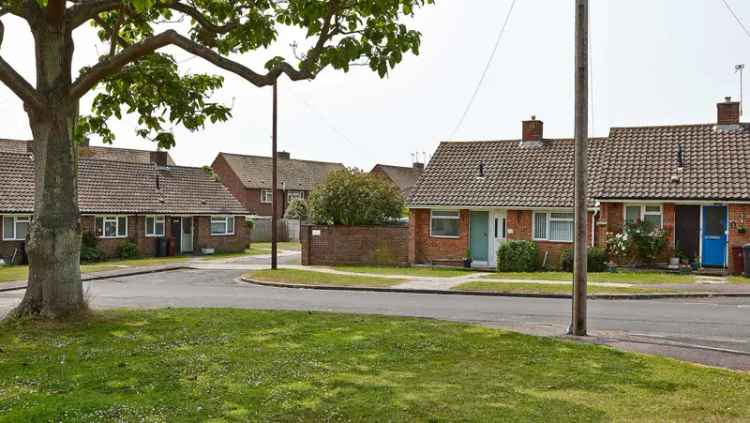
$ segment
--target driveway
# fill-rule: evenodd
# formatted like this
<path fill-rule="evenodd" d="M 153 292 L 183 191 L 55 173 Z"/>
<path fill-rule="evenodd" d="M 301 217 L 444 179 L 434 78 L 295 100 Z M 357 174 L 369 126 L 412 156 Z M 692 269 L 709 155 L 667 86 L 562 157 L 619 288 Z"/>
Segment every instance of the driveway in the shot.
<path fill-rule="evenodd" d="M 243 269 L 212 269 L 181 270 L 152 274 L 114 278 L 85 283 L 86 294 L 95 308 L 224 307 L 259 309 L 302 310 L 423 317 L 473 323 L 494 327 L 507 328 L 531 334 L 559 336 L 565 332 L 569 320 L 570 300 L 488 297 L 451 295 L 327 291 L 258 286 L 238 281 Z M 627 350 L 662 354 L 710 365 L 750 370 L 750 299 L 736 299 L 607 301 L 589 301 L 590 341 L 604 343 Z M 0 315 L 20 301 L 23 291 L 0 293 Z M 263 259 L 253 259 L 252 264 L 261 264 Z M 284 260 L 294 263 L 294 257 Z"/>

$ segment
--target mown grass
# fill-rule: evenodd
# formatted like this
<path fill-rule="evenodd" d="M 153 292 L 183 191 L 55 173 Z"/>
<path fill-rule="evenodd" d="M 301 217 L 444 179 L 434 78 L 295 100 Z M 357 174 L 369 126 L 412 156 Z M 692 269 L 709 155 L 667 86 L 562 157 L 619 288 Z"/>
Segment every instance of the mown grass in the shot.
<path fill-rule="evenodd" d="M 572 284 L 564 285 L 553 285 L 529 283 L 508 283 L 484 281 L 475 281 L 459 285 L 451 289 L 456 291 L 477 292 L 487 292 L 509 294 L 545 294 L 570 295 L 572 291 Z M 680 291 L 667 289 L 658 289 L 643 287 L 609 287 L 593 286 L 589 285 L 587 288 L 589 294 L 623 294 L 674 293 Z"/>
<path fill-rule="evenodd" d="M 267 312 L 217 309 L 172 309 L 156 311 L 116 311 L 98 314 L 86 321 L 63 323 L 22 322 L 4 325 L 0 331 L 0 421 L 15 422 L 38 421 L 86 422 L 125 421 L 201 422 L 206 421 L 475 421 L 521 422 L 690 421 L 740 422 L 750 420 L 750 375 L 696 366 L 667 359 L 620 352 L 606 347 L 540 338 L 462 324 L 426 320 L 300 312 Z"/>
<path fill-rule="evenodd" d="M 101 272 L 124 269 L 133 267 L 152 266 L 171 264 L 176 264 L 188 260 L 188 257 L 168 257 L 164 258 L 143 258 L 124 260 L 111 260 L 99 263 L 81 265 L 81 273 Z M 28 280 L 28 266 L 24 265 L 20 266 L 9 266 L 0 268 L 0 283 L 7 282 Z"/>
<path fill-rule="evenodd" d="M 742 276 L 730 276 L 729 279 L 730 283 L 737 284 L 750 284 L 750 277 Z"/>
<path fill-rule="evenodd" d="M 289 269 L 280 269 L 278 270 L 264 270 L 247 273 L 243 277 L 257 281 L 279 283 L 283 283 L 305 285 L 319 285 L 338 286 L 361 287 L 390 287 L 404 282 L 403 280 L 369 276 L 359 276 L 335 274 L 320 272 Z"/>
<path fill-rule="evenodd" d="M 358 273 L 382 275 L 398 275 L 422 277 L 447 278 L 453 277 L 466 276 L 472 274 L 471 270 L 443 268 L 406 267 L 380 266 L 335 266 L 335 270 Z"/>
<path fill-rule="evenodd" d="M 625 272 L 621 273 L 588 273 L 588 280 L 592 282 L 606 282 L 619 283 L 642 284 L 687 284 L 694 283 L 695 279 L 694 275 L 688 275 L 667 273 L 649 272 Z M 485 279 L 536 280 L 559 281 L 572 281 L 572 273 L 562 272 L 534 272 L 532 273 L 493 273 L 483 277 Z"/>

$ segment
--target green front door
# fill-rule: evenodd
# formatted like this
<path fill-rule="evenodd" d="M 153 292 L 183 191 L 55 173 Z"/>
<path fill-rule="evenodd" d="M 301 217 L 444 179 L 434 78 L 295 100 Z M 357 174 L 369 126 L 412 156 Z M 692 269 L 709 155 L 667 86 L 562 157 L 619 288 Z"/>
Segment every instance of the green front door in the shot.
<path fill-rule="evenodd" d="M 470 219 L 470 241 L 471 257 L 473 261 L 488 262 L 488 246 L 489 240 L 488 236 L 489 228 L 489 213 L 487 212 L 472 211 Z"/>

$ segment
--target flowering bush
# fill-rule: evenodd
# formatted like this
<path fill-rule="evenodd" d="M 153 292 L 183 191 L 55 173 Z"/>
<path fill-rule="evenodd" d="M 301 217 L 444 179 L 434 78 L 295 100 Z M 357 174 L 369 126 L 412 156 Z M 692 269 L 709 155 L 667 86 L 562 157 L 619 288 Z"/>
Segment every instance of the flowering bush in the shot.
<path fill-rule="evenodd" d="M 638 221 L 633 223 L 627 223 L 623 233 L 619 233 L 609 238 L 607 244 L 607 250 L 610 257 L 619 263 L 624 263 L 631 259 L 637 265 L 652 264 L 666 248 L 667 244 L 667 231 L 656 227 L 653 223 L 646 221 Z"/>
<path fill-rule="evenodd" d="M 607 251 L 610 258 L 619 263 L 624 263 L 630 255 L 630 239 L 626 233 L 618 233 L 608 239 L 607 244 Z"/>

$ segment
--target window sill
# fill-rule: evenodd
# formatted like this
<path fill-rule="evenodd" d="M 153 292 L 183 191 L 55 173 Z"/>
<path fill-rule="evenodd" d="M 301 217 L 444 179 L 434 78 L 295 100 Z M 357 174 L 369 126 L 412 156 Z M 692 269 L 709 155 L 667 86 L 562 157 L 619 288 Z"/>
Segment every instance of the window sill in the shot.
<path fill-rule="evenodd" d="M 129 237 L 127 236 L 98 236 L 97 239 L 126 239 Z"/>
<path fill-rule="evenodd" d="M 163 234 L 150 234 L 152 235 L 146 234 L 145 237 L 148 238 L 162 238 L 166 236 Z"/>
<path fill-rule="evenodd" d="M 234 236 L 235 234 L 235 233 L 217 234 L 211 233 L 211 236 L 214 237 L 223 237 Z"/>
<path fill-rule="evenodd" d="M 25 239 L 9 239 L 3 238 L 2 241 L 14 242 L 25 241 Z"/>
<path fill-rule="evenodd" d="M 459 239 L 461 238 L 460 235 L 456 236 L 448 236 L 434 235 L 430 235 L 430 238 L 445 239 Z"/>
<path fill-rule="evenodd" d="M 542 239 L 533 239 L 531 240 L 535 242 L 552 243 L 571 244 L 575 243 L 573 242 L 575 241 L 564 240 L 560 240 Z"/>

